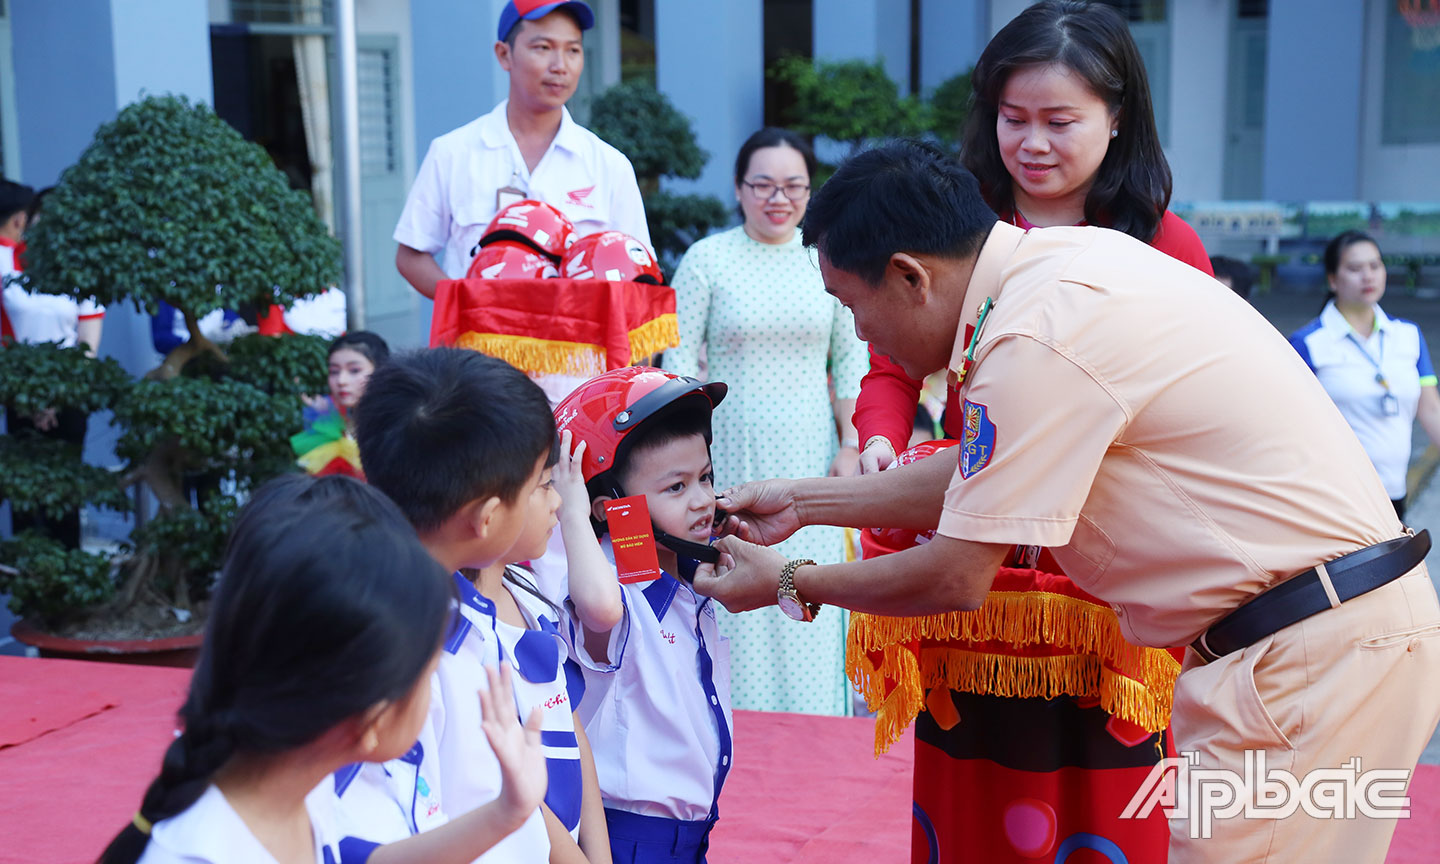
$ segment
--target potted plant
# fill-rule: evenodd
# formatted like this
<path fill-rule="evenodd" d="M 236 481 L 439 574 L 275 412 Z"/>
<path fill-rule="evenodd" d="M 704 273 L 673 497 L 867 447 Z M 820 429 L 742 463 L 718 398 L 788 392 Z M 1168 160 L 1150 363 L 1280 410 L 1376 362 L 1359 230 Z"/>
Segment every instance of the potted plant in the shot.
<path fill-rule="evenodd" d="M 191 337 L 142 378 L 134 381 L 115 361 L 90 359 L 81 348 L 16 344 L 0 350 L 0 398 L 24 411 L 59 406 L 111 411 L 120 431 L 116 452 L 123 463 L 115 472 L 90 466 L 59 441 L 9 436 L 0 441 L 0 494 L 18 510 L 46 510 L 55 515 L 85 504 L 128 510 L 141 501 L 136 528 L 115 554 L 68 550 L 46 537 L 28 533 L 0 544 L 0 583 L 20 621 L 16 638 L 54 648 L 56 637 L 93 641 L 81 653 L 113 653 L 116 641 L 154 648 L 157 637 L 197 643 L 205 604 L 239 500 L 263 480 L 294 467 L 288 437 L 301 428 L 301 394 L 322 392 L 325 385 L 324 343 L 310 336 L 245 336 L 222 348 L 202 334 L 199 321 L 214 309 L 255 310 L 317 294 L 339 280 L 340 251 L 303 192 L 293 190 L 262 148 L 246 141 L 207 107 L 165 95 L 133 103 L 97 131 L 95 140 L 47 198 L 43 217 L 27 237 L 27 269 L 20 277 L 28 290 L 96 299 L 110 307 L 125 303 L 154 315 L 162 300 L 182 315 Z"/>

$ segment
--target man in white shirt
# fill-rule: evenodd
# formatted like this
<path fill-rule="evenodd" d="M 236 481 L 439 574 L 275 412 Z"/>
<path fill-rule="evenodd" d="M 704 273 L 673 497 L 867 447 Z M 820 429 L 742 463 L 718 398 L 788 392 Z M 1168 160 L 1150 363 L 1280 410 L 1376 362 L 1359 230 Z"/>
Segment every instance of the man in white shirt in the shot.
<path fill-rule="evenodd" d="M 463 277 L 479 237 L 500 207 L 526 197 L 555 205 L 573 221 L 581 235 L 614 228 L 651 245 L 642 202 L 632 165 L 622 153 L 573 121 L 564 105 L 575 91 L 584 65 L 582 31 L 594 26 L 593 12 L 585 3 L 512 0 L 501 13 L 494 53 L 510 77 L 509 97 L 486 115 L 434 140 L 422 164 L 394 233 L 397 270 L 422 294 L 433 299 L 438 280 Z M 443 250 L 443 268 L 432 257 Z"/>

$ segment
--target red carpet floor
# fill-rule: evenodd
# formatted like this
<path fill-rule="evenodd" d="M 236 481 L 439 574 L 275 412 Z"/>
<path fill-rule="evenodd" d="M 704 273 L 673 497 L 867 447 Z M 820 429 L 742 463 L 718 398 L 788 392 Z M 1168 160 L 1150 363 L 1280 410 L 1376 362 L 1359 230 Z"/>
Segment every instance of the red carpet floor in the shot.
<path fill-rule="evenodd" d="M 0 862 L 90 863 L 133 812 L 174 729 L 174 713 L 183 698 L 189 672 L 109 664 L 0 657 Z M 730 773 L 710 854 L 711 864 L 908 862 L 910 831 L 910 763 L 913 744 L 908 736 L 881 760 L 870 757 L 874 734 L 869 720 L 736 712 L 736 769 Z M 1386 864 L 1432 864 L 1440 859 L 1440 766 L 1421 766 L 1411 784 L 1412 816 L 1399 824 Z"/>

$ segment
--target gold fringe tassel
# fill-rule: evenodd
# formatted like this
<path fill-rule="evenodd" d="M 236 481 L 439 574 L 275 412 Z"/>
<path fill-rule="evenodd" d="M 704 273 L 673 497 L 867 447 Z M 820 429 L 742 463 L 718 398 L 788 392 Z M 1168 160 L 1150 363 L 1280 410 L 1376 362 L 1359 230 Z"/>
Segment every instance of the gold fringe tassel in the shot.
<path fill-rule="evenodd" d="M 469 349 L 503 360 L 528 374 L 561 374 L 583 376 L 597 375 L 606 370 L 606 356 L 603 348 L 593 344 L 541 339 L 508 334 L 478 333 L 472 331 L 463 334 L 455 341 L 458 347 Z"/>
<path fill-rule="evenodd" d="M 629 332 L 630 356 L 632 364 L 637 363 L 662 351 L 679 346 L 678 318 L 675 313 L 665 313 L 645 323 Z"/>
<path fill-rule="evenodd" d="M 915 655 L 902 646 L 888 646 L 884 652 L 884 658 L 879 669 L 871 663 L 871 658 L 862 653 L 847 651 L 847 672 L 857 691 L 865 697 L 867 708 L 875 714 L 875 757 L 883 755 L 902 735 L 924 705 L 924 694 L 919 685 L 920 675 Z M 885 684 L 888 675 L 895 683 L 894 688 L 886 695 Z"/>
<path fill-rule="evenodd" d="M 853 614 L 847 636 L 847 674 L 876 714 L 876 755 L 886 752 L 924 706 L 923 693 L 936 685 L 974 693 L 1026 698 L 1095 697 L 1106 712 L 1155 733 L 1168 726 L 1179 663 L 1167 651 L 1130 645 L 1122 637 L 1112 609 L 1076 598 L 1042 592 L 992 592 L 979 610 L 909 618 Z M 1021 648 L 1042 643 L 1073 652 L 1065 655 L 1028 657 L 982 652 L 924 642 L 993 641 Z M 918 660 L 908 646 L 922 643 Z M 877 654 L 882 660 L 877 668 L 872 660 Z"/>

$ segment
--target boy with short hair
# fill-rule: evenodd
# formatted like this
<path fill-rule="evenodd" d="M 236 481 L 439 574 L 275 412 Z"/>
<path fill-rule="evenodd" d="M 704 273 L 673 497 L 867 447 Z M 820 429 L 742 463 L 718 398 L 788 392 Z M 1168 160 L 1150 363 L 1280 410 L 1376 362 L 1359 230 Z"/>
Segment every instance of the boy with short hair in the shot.
<path fill-rule="evenodd" d="M 558 427 L 586 445 L 580 468 L 589 491 L 597 532 L 606 532 L 605 504 L 615 498 L 643 495 L 649 508 L 662 575 L 654 581 L 621 585 L 625 609 L 619 624 L 606 632 L 593 631 L 576 612 L 573 596 L 566 601 L 571 649 L 585 676 L 585 692 L 579 713 L 592 742 L 614 862 L 704 862 L 709 833 L 718 817 L 717 801 L 732 762 L 729 640 L 718 633 L 712 601 L 695 593 L 689 582 L 709 551 L 716 510 L 710 454 L 712 412 L 727 391 L 724 383 L 702 383 L 645 366 L 607 372 L 581 385 L 555 409 Z M 579 579 L 580 556 L 569 555 L 569 574 L 537 564 L 547 595 L 566 598 L 565 578 Z M 610 567 L 615 565 L 609 537 L 601 542 Z"/>
<path fill-rule="evenodd" d="M 462 814 L 495 798 L 500 790 L 498 762 L 481 731 L 478 691 L 486 688 L 484 667 L 501 663 L 495 605 L 460 570 L 490 566 L 513 548 L 525 527 L 531 498 L 544 492 L 555 439 L 554 421 L 544 393 L 522 373 L 502 361 L 468 350 L 444 348 L 401 354 L 374 372 L 355 411 L 355 433 L 369 482 L 387 494 L 407 516 L 431 555 L 455 573 L 459 607 L 433 678 L 430 713 L 418 743 L 408 756 L 382 766 L 363 766 L 335 781 L 342 808 L 362 821 L 385 808 L 372 804 L 377 798 L 393 800 L 407 816 L 407 830 L 415 834 L 444 820 L 443 813 Z M 484 862 L 536 862 L 548 859 L 552 840 L 542 806 L 523 825 L 480 858 Z M 564 693 L 564 676 L 555 686 Z M 367 840 L 393 839 L 366 835 Z"/>

